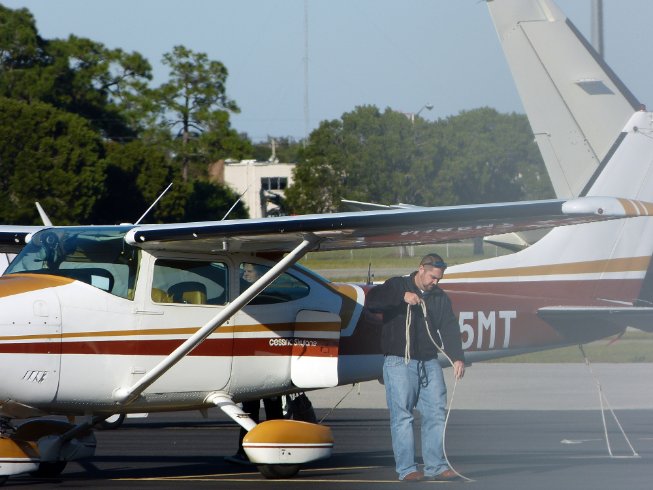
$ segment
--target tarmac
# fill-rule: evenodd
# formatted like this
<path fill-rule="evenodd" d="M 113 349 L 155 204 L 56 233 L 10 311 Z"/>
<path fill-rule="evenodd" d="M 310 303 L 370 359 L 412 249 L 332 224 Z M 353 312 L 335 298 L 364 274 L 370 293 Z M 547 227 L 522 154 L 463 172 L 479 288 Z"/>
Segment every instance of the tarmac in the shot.
<path fill-rule="evenodd" d="M 457 384 L 446 435 L 446 450 L 451 465 L 468 479 L 450 483 L 422 482 L 417 486 L 444 485 L 448 488 L 493 489 L 538 489 L 649 490 L 653 484 L 653 364 L 598 364 L 593 366 L 604 396 L 599 396 L 598 384 L 584 364 L 499 364 L 479 363 L 468 368 L 465 378 Z M 336 442 L 332 458 L 305 465 L 296 477 L 286 480 L 265 480 L 254 467 L 229 464 L 222 458 L 235 452 L 239 428 L 217 409 L 211 409 L 205 419 L 197 412 L 154 413 L 145 419 L 128 419 L 120 430 L 97 431 L 98 447 L 95 457 L 85 461 L 69 463 L 60 478 L 38 479 L 26 476 L 11 478 L 6 487 L 53 488 L 186 488 L 206 487 L 229 489 L 354 489 L 405 488 L 406 483 L 396 481 L 383 388 L 376 380 L 353 387 L 341 387 L 309 393 L 319 419 L 332 428 Z"/>
<path fill-rule="evenodd" d="M 583 363 L 550 364 L 546 363 L 492 363 L 484 362 L 467 366 L 464 378 L 456 384 L 453 401 L 451 397 L 454 387 L 450 369 L 444 370 L 452 409 L 459 410 L 591 410 L 600 409 L 601 403 L 599 392 L 613 409 L 653 409 L 653 363 L 600 363 L 587 365 Z M 355 409 L 374 408 L 387 408 L 384 387 L 377 381 L 368 381 L 354 387 L 344 386 L 312 392 L 309 396 L 314 406 L 328 409 L 344 397 L 338 407 Z"/>

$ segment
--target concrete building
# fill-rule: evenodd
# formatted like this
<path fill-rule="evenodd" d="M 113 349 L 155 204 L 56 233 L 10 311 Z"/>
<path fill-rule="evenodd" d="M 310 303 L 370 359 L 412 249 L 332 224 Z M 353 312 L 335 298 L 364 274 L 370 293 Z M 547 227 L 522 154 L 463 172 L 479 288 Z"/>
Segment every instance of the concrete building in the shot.
<path fill-rule="evenodd" d="M 244 160 L 242 161 L 226 161 L 216 173 L 212 172 L 213 177 L 234 189 L 239 195 L 243 195 L 243 201 L 247 205 L 251 218 L 258 218 L 283 214 L 279 207 L 279 197 L 284 198 L 286 188 L 292 184 L 292 171 L 296 164 L 269 162 L 261 162 L 253 160 Z"/>

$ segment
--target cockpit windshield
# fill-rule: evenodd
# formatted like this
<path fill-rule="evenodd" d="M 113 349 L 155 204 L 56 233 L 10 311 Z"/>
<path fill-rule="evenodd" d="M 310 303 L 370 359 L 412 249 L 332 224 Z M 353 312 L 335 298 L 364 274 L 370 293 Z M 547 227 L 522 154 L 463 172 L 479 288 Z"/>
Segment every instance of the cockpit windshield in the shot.
<path fill-rule="evenodd" d="M 17 273 L 40 273 L 67 277 L 84 282 L 122 298 L 132 299 L 139 261 L 139 250 L 125 243 L 124 237 L 129 227 L 71 227 L 46 229 L 37 232 L 6 270 L 5 275 Z"/>

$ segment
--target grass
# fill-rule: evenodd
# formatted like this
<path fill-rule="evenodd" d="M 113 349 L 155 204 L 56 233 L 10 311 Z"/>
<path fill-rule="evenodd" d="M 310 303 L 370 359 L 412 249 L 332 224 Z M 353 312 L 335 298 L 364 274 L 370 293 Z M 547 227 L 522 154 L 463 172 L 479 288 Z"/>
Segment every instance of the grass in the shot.
<path fill-rule="evenodd" d="M 482 255 L 474 254 L 471 240 L 458 243 L 430 246 L 398 247 L 329 252 L 316 252 L 308 254 L 300 263 L 332 280 L 347 282 L 363 282 L 367 279 L 368 267 L 371 267 L 375 281 L 381 281 L 399 273 L 414 271 L 420 258 L 425 254 L 434 252 L 439 254 L 451 265 L 473 261 L 509 253 L 502 249 L 492 245 L 484 245 Z M 629 330 L 621 338 L 611 343 L 612 338 L 596 341 L 582 346 L 591 362 L 623 363 L 653 362 L 653 335 L 635 330 Z M 559 363 L 570 363 L 583 362 L 583 358 L 577 346 L 571 346 L 545 351 L 508 357 L 490 362 Z"/>
<path fill-rule="evenodd" d="M 507 251 L 493 245 L 484 245 L 482 254 L 474 254 L 472 240 L 457 243 L 423 246 L 377 248 L 345 251 L 323 252 L 316 252 L 310 253 L 300 261 L 301 264 L 315 271 L 332 280 L 357 282 L 366 280 L 368 270 L 370 266 L 376 281 L 382 281 L 402 271 L 409 272 L 416 269 L 421 257 L 429 253 L 439 253 L 449 265 L 470 262 L 508 253 Z"/>
<path fill-rule="evenodd" d="M 610 338 L 585 344 L 583 348 L 590 362 L 617 363 L 648 363 L 653 362 L 653 335 L 636 330 L 629 329 L 623 336 L 614 342 Z M 487 362 L 518 363 L 573 363 L 584 362 L 584 358 L 577 346 L 570 346 L 545 351 L 502 358 Z"/>

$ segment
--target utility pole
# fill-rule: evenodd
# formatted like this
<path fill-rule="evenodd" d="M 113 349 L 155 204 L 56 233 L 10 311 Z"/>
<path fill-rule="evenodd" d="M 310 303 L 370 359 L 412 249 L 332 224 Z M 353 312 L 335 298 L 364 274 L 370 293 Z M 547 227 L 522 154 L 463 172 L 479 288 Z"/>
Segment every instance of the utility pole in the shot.
<path fill-rule="evenodd" d="M 591 7 L 591 41 L 593 46 L 602 58 L 604 58 L 603 26 L 603 0 L 592 0 Z"/>
<path fill-rule="evenodd" d="M 309 35 L 308 30 L 308 0 L 304 0 L 304 123 L 305 127 L 304 148 L 306 145 L 308 140 L 309 132 L 309 73 L 308 69 L 309 59 L 309 48 L 308 39 Z"/>

